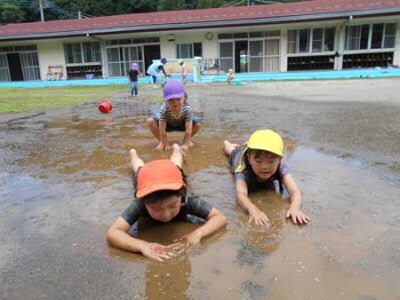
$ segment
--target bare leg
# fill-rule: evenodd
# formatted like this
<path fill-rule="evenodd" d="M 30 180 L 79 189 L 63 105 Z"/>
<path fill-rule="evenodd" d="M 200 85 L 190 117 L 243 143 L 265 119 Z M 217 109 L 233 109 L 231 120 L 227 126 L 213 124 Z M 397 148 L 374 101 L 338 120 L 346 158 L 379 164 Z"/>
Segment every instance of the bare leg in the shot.
<path fill-rule="evenodd" d="M 158 122 L 151 118 L 149 118 L 146 120 L 146 124 L 150 130 L 153 135 L 159 140 L 160 140 L 159 131 Z"/>
<path fill-rule="evenodd" d="M 234 144 L 229 142 L 230 141 L 224 140 L 224 153 L 229 156 L 230 156 L 232 152 L 235 148 L 239 146 L 238 144 Z"/>
<path fill-rule="evenodd" d="M 182 168 L 183 164 L 184 153 L 181 149 L 178 144 L 174 143 L 172 147 L 173 149 L 172 156 L 171 154 L 170 159 L 173 163 L 181 168 Z"/>
<path fill-rule="evenodd" d="M 200 129 L 202 125 L 200 124 L 202 123 L 195 123 L 194 125 L 193 123 L 192 132 L 191 136 L 194 136 Z"/>
<path fill-rule="evenodd" d="M 131 149 L 130 152 L 130 159 L 132 170 L 136 173 L 139 167 L 141 167 L 145 164 L 143 160 L 139 157 L 135 149 Z"/>

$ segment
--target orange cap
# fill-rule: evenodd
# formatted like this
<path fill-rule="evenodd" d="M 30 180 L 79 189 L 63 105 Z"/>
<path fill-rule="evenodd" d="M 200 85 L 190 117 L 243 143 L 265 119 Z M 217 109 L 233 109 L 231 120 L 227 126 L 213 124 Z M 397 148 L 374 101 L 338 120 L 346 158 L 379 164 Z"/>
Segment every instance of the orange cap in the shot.
<path fill-rule="evenodd" d="M 154 192 L 162 190 L 178 190 L 184 186 L 184 183 L 181 171 L 179 169 L 174 163 L 167 159 L 161 160 L 156 160 L 146 164 L 140 169 L 137 180 L 137 189 L 136 194 L 137 198 L 142 198 Z"/>

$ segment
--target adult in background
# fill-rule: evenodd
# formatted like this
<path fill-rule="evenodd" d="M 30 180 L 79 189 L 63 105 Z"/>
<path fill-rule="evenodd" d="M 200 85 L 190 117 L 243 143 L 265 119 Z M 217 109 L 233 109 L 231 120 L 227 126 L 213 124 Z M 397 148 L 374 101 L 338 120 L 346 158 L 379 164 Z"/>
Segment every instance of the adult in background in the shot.
<path fill-rule="evenodd" d="M 167 58 L 163 58 L 159 61 L 154 62 L 148 67 L 147 72 L 147 74 L 151 76 L 153 84 L 156 84 L 157 80 L 157 76 L 160 71 L 162 71 L 164 74 L 166 78 L 167 76 L 167 75 L 165 71 L 164 66 L 167 62 Z"/>

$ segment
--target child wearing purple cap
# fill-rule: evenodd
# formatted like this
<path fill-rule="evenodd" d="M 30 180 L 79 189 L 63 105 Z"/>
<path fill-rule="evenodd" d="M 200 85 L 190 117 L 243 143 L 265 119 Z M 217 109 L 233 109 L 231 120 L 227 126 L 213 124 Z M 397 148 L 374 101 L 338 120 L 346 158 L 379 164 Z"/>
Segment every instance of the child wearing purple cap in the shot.
<path fill-rule="evenodd" d="M 130 70 L 128 72 L 128 82 L 130 86 L 131 97 L 134 97 L 138 95 L 138 85 L 137 85 L 139 74 L 139 67 L 137 63 L 132 63 L 131 66 Z"/>
<path fill-rule="evenodd" d="M 193 116 L 193 109 L 185 100 L 185 87 L 183 83 L 177 80 L 171 79 L 164 86 L 163 91 L 165 103 L 160 107 L 158 114 L 146 120 L 146 123 L 152 133 L 160 142 L 156 149 L 165 150 L 169 150 L 170 148 L 167 137 L 167 132 L 176 131 L 185 132 L 181 149 L 185 150 L 192 146 L 191 137 L 197 133 L 201 127 L 202 119 Z"/>

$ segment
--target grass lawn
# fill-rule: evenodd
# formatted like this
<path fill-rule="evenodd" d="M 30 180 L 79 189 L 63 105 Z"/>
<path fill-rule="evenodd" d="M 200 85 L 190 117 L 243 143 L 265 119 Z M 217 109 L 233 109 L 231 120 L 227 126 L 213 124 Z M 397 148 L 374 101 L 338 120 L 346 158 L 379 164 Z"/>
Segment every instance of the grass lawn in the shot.
<path fill-rule="evenodd" d="M 0 88 L 0 113 L 14 113 L 37 110 L 57 108 L 72 104 L 93 101 L 99 101 L 107 98 L 115 92 L 124 91 L 128 93 L 128 89 L 127 85 L 108 85 L 104 86 L 79 86 L 57 87 L 35 88 Z"/>

